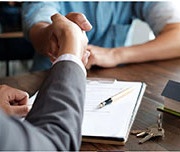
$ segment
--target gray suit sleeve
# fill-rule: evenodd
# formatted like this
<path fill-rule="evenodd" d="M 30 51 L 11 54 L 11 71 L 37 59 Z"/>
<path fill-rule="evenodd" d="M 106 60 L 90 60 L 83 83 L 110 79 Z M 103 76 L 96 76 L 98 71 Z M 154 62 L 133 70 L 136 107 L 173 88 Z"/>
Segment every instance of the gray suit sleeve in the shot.
<path fill-rule="evenodd" d="M 1 114 L 0 119 L 1 124 L 0 127 L 0 150 L 79 150 L 81 142 L 81 127 L 83 115 L 83 110 L 85 94 L 85 77 L 83 72 L 78 65 L 70 61 L 63 61 L 55 64 L 51 70 L 50 74 L 44 83 L 39 92 L 32 109 L 26 118 L 26 122 L 22 122 L 15 118 L 10 118 Z"/>

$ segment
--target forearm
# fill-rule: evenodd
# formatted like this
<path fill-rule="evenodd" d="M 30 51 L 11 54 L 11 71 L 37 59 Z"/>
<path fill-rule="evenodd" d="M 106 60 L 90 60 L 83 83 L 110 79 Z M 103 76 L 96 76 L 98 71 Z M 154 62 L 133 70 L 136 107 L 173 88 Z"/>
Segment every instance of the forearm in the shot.
<path fill-rule="evenodd" d="M 41 88 L 32 109 L 28 115 L 26 119 L 32 124 L 37 127 L 41 128 L 50 141 L 54 143 L 58 150 L 78 150 L 81 143 L 81 128 L 83 112 L 83 108 L 85 95 L 85 76 L 81 68 L 76 64 L 70 61 L 61 61 L 63 62 L 56 63 L 51 70 L 49 76 Z M 60 70 L 62 72 L 56 72 Z"/>
<path fill-rule="evenodd" d="M 22 151 L 33 150 L 39 151 L 38 150 L 44 151 L 46 150 L 54 151 L 58 150 L 62 151 L 66 150 L 79 150 L 81 142 L 81 126 L 83 113 L 83 109 L 85 94 L 85 76 L 81 68 L 76 64 L 70 61 L 62 61 L 54 65 L 50 72 L 50 76 L 48 77 L 40 90 L 32 109 L 26 119 L 31 123 L 30 125 L 27 121 L 23 122 L 21 120 L 14 118 L 10 118 L 6 116 L 0 111 L 0 119 L 1 123 L 0 132 L 0 139 L 4 139 L 0 143 L 0 150 L 18 150 Z M 16 140 L 18 135 L 18 140 Z"/>
<path fill-rule="evenodd" d="M 180 57 L 180 43 L 177 42 L 180 42 L 180 25 L 176 24 L 174 29 L 174 25 L 170 26 L 166 26 L 159 36 L 155 39 L 151 41 L 147 42 L 143 44 L 131 46 L 130 47 L 116 48 L 114 50 L 116 58 L 118 64 L 131 63 L 135 63 L 148 61 L 157 60 L 162 60 L 167 59 Z"/>
<path fill-rule="evenodd" d="M 18 119 L 19 118 L 9 117 L 0 111 L 0 120 L 1 124 L 0 131 L 0 140 L 1 138 L 0 147 L 0 151 L 25 151 L 34 150 L 39 151 L 45 150 L 49 151 L 56 150 L 56 148 L 54 144 L 45 136 L 44 135 L 39 129 L 34 127 L 30 124 L 28 122 L 24 122 Z"/>
<path fill-rule="evenodd" d="M 3 124 L 0 128 L 0 139 L 4 139 L 0 144 L 0 150 L 24 150 L 22 151 L 31 150 L 79 150 L 81 142 L 81 128 L 83 115 L 83 111 L 85 95 L 85 85 L 86 83 L 85 74 L 83 71 L 81 60 L 83 53 L 84 49 L 87 45 L 87 38 L 85 34 L 81 30 L 79 27 L 60 14 L 57 14 L 51 17 L 54 24 L 58 24 L 59 29 L 56 30 L 59 37 L 64 37 L 64 41 L 61 41 L 64 46 L 59 49 L 59 52 L 63 52 L 51 69 L 49 75 L 42 85 L 39 91 L 36 99 L 31 110 L 28 114 L 24 123 L 14 118 L 10 119 L 0 114 L 0 120 Z M 64 60 L 60 57 L 71 54 L 71 59 L 64 59 Z M 35 34 L 39 35 L 39 34 L 43 33 L 43 28 L 39 30 Z M 41 40 L 47 40 L 43 36 L 45 35 L 41 35 L 43 39 Z M 65 51 L 67 47 L 72 50 Z M 17 137 L 18 134 L 19 140 L 15 140 Z M 35 39 L 39 42 L 39 37 Z M 79 43 L 70 43 L 72 42 L 76 42 L 79 41 Z M 33 28 L 34 32 L 37 30 Z M 27 123 L 30 122 L 31 124 Z"/>
<path fill-rule="evenodd" d="M 45 22 L 40 22 L 36 24 L 31 28 L 29 33 L 29 37 L 36 51 L 42 54 L 47 55 L 47 54 L 49 47 L 47 44 L 51 43 L 49 42 L 49 38 L 48 36 L 49 32 L 48 27 L 50 24 Z"/>

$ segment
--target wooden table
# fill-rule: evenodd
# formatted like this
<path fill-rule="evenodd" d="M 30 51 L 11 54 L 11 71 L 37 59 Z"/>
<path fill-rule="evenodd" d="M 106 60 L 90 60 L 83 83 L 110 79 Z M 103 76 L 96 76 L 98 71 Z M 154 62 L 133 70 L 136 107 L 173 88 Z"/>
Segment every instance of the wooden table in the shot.
<path fill-rule="evenodd" d="M 161 95 L 162 91 L 169 80 L 180 81 L 180 59 L 175 59 L 173 60 L 163 61 L 146 63 L 140 64 L 132 64 L 109 69 L 96 68 L 88 71 L 88 77 L 98 77 L 115 78 L 119 80 L 130 81 L 142 81 L 146 83 L 147 87 L 140 107 L 133 125 L 131 129 L 144 129 L 154 124 L 156 124 L 158 115 L 160 112 L 156 110 L 157 107 L 162 105 L 164 101 Z M 180 118 L 171 115 L 163 112 L 163 127 L 165 130 L 165 139 L 158 138 L 151 140 L 143 144 L 138 144 L 138 140 L 134 135 L 129 135 L 127 143 L 123 146 L 112 145 L 102 144 L 82 143 L 81 150 L 85 151 L 89 150 L 94 151 L 98 150 L 115 151 L 145 151 L 149 150 L 154 151 L 180 151 Z M 0 79 L 0 84 L 7 84 L 14 87 L 27 91 L 31 95 L 38 89 L 49 72 L 45 71 L 43 72 L 29 73 L 27 74 L 10 77 Z"/>
<path fill-rule="evenodd" d="M 0 33 L 0 38 L 20 38 L 24 37 L 23 32 L 9 32 L 5 33 Z"/>

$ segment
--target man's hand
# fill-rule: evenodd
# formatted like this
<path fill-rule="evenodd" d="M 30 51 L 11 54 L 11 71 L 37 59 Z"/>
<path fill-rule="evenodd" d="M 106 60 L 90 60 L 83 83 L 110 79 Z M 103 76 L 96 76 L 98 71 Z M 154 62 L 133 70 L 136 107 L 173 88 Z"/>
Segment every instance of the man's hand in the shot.
<path fill-rule="evenodd" d="M 27 104 L 26 106 L 29 96 L 26 92 L 10 87 L 6 85 L 0 85 L 0 108 L 6 113 L 9 115 L 24 116 L 26 116 L 29 111 Z"/>
<path fill-rule="evenodd" d="M 86 31 L 90 31 L 92 28 L 92 26 L 89 22 L 85 16 L 86 15 L 84 15 L 80 13 L 70 12 L 72 13 L 68 13 L 66 16 L 66 18 L 67 18 L 78 25 L 81 29 L 81 30 Z"/>
<path fill-rule="evenodd" d="M 89 69 L 94 65 L 106 68 L 109 68 L 117 66 L 118 62 L 117 64 L 116 59 L 118 56 L 117 57 L 113 48 L 105 48 L 92 45 L 88 45 L 87 49 L 90 53 L 90 57 L 89 57 L 87 65 L 86 63 L 86 68 Z"/>
<path fill-rule="evenodd" d="M 50 57 L 50 58 L 52 62 L 58 57 L 60 50 L 65 46 L 61 46 L 62 43 L 63 45 L 62 41 L 65 42 L 66 40 L 64 39 L 62 32 L 60 35 L 60 30 L 62 30 L 62 27 L 60 27 L 61 23 L 62 22 L 69 20 L 68 23 L 69 24 L 67 28 L 70 26 L 72 26 L 72 22 L 74 23 L 73 25 L 73 29 L 75 25 L 79 27 L 82 31 L 89 31 L 92 27 L 91 25 L 84 15 L 80 13 L 70 13 L 65 16 L 67 17 L 63 17 L 64 19 L 58 19 L 59 14 L 54 15 L 51 19 L 52 19 L 52 24 L 44 23 L 45 22 L 38 23 L 31 28 L 30 33 L 30 38 L 33 44 L 37 51 Z M 75 39 L 78 39 L 78 36 L 81 36 L 76 32 L 74 33 L 78 34 Z M 88 56 L 86 52 L 84 56 Z M 85 32 L 83 32 L 84 34 L 85 36 Z M 71 40 L 75 41 L 73 39 L 73 38 Z M 70 45 L 71 45 L 70 41 L 69 44 Z M 85 60 L 81 59 L 84 61 L 87 61 Z M 77 50 L 72 49 L 75 51 Z M 80 41 L 78 40 L 77 40 L 78 42 Z"/>
<path fill-rule="evenodd" d="M 64 16 L 60 14 L 56 14 L 51 17 L 52 23 L 49 27 L 51 32 L 51 49 L 49 52 L 49 56 L 50 56 L 52 61 L 58 57 L 63 54 L 68 53 L 75 55 L 81 59 L 83 59 L 87 45 L 88 41 L 85 31 L 81 30 L 79 26 L 75 23 L 68 19 Z"/>

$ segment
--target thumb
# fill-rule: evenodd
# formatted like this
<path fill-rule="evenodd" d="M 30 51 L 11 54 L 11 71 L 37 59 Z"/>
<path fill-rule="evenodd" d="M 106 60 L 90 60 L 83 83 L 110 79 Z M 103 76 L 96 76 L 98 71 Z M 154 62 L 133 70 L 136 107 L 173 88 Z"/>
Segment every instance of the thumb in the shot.
<path fill-rule="evenodd" d="M 11 106 L 12 113 L 15 115 L 20 116 L 26 116 L 28 114 L 29 110 L 28 106 L 26 105 L 23 105 L 19 106 Z"/>
<path fill-rule="evenodd" d="M 85 51 L 83 55 L 82 60 L 82 61 L 85 66 L 88 62 L 88 59 L 90 55 L 90 52 L 89 51 Z"/>
<path fill-rule="evenodd" d="M 86 31 L 90 31 L 92 28 L 92 26 L 84 14 L 72 12 L 69 13 L 65 16 L 70 20 L 78 25 L 81 29 L 82 30 Z"/>

